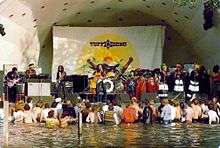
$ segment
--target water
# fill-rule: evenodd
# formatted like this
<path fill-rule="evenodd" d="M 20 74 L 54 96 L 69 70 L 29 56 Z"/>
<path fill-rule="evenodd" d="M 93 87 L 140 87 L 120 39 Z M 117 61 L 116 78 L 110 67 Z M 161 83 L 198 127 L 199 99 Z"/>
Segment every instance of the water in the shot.
<path fill-rule="evenodd" d="M 203 147 L 218 148 L 220 145 L 220 125 L 213 125 L 195 124 L 189 125 L 181 124 L 177 124 L 171 127 L 165 127 L 161 125 L 157 124 L 153 125 L 144 125 L 139 123 L 137 124 L 129 125 L 123 124 L 119 126 L 109 125 L 101 125 L 83 124 L 83 132 L 82 139 L 78 141 L 77 132 L 77 127 L 78 126 L 74 125 L 66 129 L 49 129 L 45 128 L 42 124 L 37 124 L 33 126 L 29 125 L 10 125 L 9 147 L 43 147 L 41 148 L 50 147 L 75 147 L 77 146 L 86 147 L 90 146 L 95 147 L 142 147 L 184 147 Z M 1 138 L 0 137 L 0 142 L 3 142 Z"/>

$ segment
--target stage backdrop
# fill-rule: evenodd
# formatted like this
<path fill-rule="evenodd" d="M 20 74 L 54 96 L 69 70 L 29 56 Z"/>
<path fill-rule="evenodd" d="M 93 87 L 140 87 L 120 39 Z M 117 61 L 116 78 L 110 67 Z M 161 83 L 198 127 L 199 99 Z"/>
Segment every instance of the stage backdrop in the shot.
<path fill-rule="evenodd" d="M 164 33 L 165 28 L 161 26 L 144 26 L 122 27 L 72 27 L 54 26 L 53 29 L 53 57 L 52 76 L 53 82 L 55 79 L 58 65 L 63 65 L 68 75 L 73 74 L 91 74 L 92 71 L 87 63 L 87 59 L 91 59 L 95 64 L 106 62 L 113 64 L 119 63 L 121 67 L 126 63 L 129 57 L 133 57 L 134 60 L 128 69 L 141 68 L 152 68 L 159 67 L 161 63 L 162 59 L 162 55 L 164 40 Z"/>

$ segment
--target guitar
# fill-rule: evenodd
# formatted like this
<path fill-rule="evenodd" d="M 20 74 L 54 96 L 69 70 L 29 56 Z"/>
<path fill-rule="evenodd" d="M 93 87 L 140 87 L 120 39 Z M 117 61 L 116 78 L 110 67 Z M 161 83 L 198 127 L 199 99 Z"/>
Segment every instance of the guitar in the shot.
<path fill-rule="evenodd" d="M 20 81 L 20 78 L 16 79 L 10 80 L 7 80 L 7 85 L 10 89 L 11 88 L 15 85 Z"/>
<path fill-rule="evenodd" d="M 59 83 L 61 83 L 64 79 L 65 81 L 66 73 L 66 72 L 62 72 L 60 76 L 57 81 Z"/>

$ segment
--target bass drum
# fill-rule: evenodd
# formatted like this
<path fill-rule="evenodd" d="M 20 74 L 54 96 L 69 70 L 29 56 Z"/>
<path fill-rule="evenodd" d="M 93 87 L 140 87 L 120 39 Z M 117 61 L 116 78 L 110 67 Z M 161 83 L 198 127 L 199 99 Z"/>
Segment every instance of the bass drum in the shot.
<path fill-rule="evenodd" d="M 113 81 L 110 79 L 105 79 L 102 81 L 104 86 L 107 93 L 112 93 L 114 90 L 114 86 L 115 88 Z"/>

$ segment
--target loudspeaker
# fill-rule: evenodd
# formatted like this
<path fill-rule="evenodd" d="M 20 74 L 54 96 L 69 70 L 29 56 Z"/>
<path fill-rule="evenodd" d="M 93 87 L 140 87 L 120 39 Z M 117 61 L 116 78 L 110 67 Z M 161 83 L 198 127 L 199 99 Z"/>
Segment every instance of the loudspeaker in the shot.
<path fill-rule="evenodd" d="M 26 89 L 28 89 L 27 93 L 29 93 L 26 95 L 31 96 L 50 96 L 50 83 L 29 83 L 27 84 L 28 88 Z"/>
<path fill-rule="evenodd" d="M 204 22 L 203 26 L 204 30 L 208 30 L 208 29 L 212 28 L 213 24 L 214 9 L 214 6 L 212 1 L 206 1 L 208 2 L 204 2 L 204 9 L 203 14 L 204 18 Z"/>
<path fill-rule="evenodd" d="M 72 79 L 73 83 L 73 92 L 76 93 L 77 93 L 85 91 L 88 87 L 88 75 L 73 75 Z"/>

